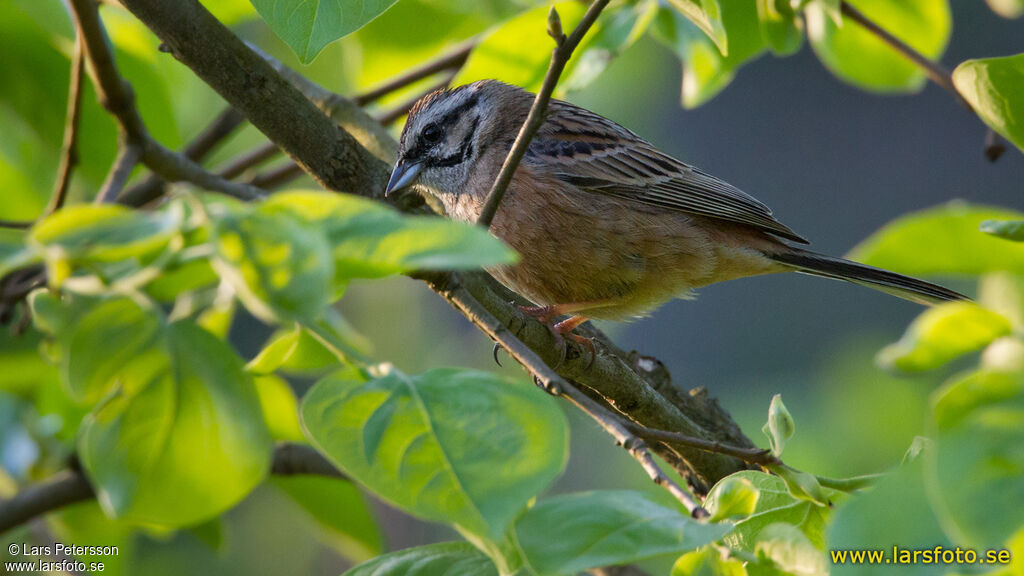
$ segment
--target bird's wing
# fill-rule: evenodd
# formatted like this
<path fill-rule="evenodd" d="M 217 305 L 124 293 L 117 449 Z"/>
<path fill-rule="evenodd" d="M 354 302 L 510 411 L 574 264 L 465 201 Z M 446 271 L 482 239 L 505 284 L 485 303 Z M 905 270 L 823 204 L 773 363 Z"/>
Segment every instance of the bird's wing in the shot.
<path fill-rule="evenodd" d="M 708 217 L 751 225 L 783 238 L 806 244 L 806 240 L 775 219 L 766 205 L 729 184 L 705 172 L 666 155 L 632 132 L 601 116 L 565 102 L 551 101 L 546 121 L 530 145 L 525 159 L 526 163 L 542 163 L 546 170 L 554 170 L 558 178 L 588 192 L 604 194 L 638 202 Z"/>

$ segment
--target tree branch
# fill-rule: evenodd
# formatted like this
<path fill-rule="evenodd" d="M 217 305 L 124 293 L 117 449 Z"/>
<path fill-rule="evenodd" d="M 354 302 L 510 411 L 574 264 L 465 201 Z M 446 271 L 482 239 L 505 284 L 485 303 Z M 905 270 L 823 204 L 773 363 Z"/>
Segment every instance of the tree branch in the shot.
<path fill-rule="evenodd" d="M 610 0 L 595 0 L 590 6 L 579 23 L 567 38 L 562 32 L 561 22 L 555 7 L 551 7 L 548 17 L 549 33 L 557 44 L 552 53 L 551 60 L 542 85 L 536 96 L 533 104 L 489 192 L 477 222 L 482 227 L 489 228 L 505 193 L 522 158 L 525 154 L 532 139 L 543 123 L 547 107 L 561 74 L 574 51 Z"/>
<path fill-rule="evenodd" d="M 86 55 L 90 61 L 98 95 L 104 107 L 116 118 L 124 133 L 122 146 L 134 146 L 140 149 L 139 160 L 167 181 L 188 181 L 206 189 L 216 191 L 247 200 L 259 197 L 261 192 L 253 187 L 224 180 L 206 171 L 200 166 L 185 156 L 167 149 L 154 140 L 147 130 L 135 105 L 133 93 L 130 86 L 121 76 L 117 68 L 110 45 L 98 13 L 97 4 L 92 0 L 70 0 L 77 26 L 84 43 Z M 120 156 L 122 160 L 132 157 L 132 153 L 122 152 Z M 117 162 L 114 166 L 121 166 L 125 162 Z M 108 184 L 117 173 L 116 169 Z"/>
<path fill-rule="evenodd" d="M 847 1 L 843 0 L 840 5 L 841 13 L 855 22 L 884 42 L 924 71 L 928 78 L 934 83 L 949 92 L 958 103 L 970 112 L 975 113 L 973 107 L 959 92 L 953 82 L 951 72 L 940 64 L 925 56 L 879 25 L 868 17 Z M 1006 148 L 1000 136 L 991 129 L 987 129 L 986 136 L 985 153 L 989 160 L 993 162 L 999 158 Z"/>
<path fill-rule="evenodd" d="M 251 168 L 258 166 L 281 152 L 275 143 L 268 142 L 264 144 L 228 161 L 218 172 L 221 177 L 227 179 L 231 179 L 235 178 Z"/>
<path fill-rule="evenodd" d="M 377 87 L 361 94 L 355 96 L 351 99 L 357 106 L 364 106 L 373 102 L 386 95 L 401 89 L 423 79 L 445 70 L 456 70 L 462 67 L 467 60 L 470 53 L 477 44 L 477 39 L 470 39 L 460 44 L 450 51 L 434 59 L 407 71 Z"/>
<path fill-rule="evenodd" d="M 113 202 L 121 192 L 135 167 L 142 156 L 142 147 L 127 135 L 122 135 L 116 158 L 108 175 L 95 200 L 98 203 L 104 203 Z"/>
<path fill-rule="evenodd" d="M 84 49 L 81 31 L 76 31 L 76 38 L 74 51 L 72 59 L 67 108 L 61 158 L 51 198 L 45 213 L 50 214 L 61 208 L 65 202 L 71 179 L 72 172 L 79 162 L 78 149 L 78 132 L 81 114 L 82 90 L 84 71 Z"/>
<path fill-rule="evenodd" d="M 26 487 L 7 500 L 0 500 L 0 533 L 3 533 L 36 517 L 95 497 L 95 493 L 82 472 L 78 470 L 64 470 L 39 483 Z M 279 476 L 306 475 L 315 475 L 347 480 L 346 476 L 339 471 L 323 456 L 307 445 L 288 443 L 281 443 L 275 448 L 270 473 Z"/>

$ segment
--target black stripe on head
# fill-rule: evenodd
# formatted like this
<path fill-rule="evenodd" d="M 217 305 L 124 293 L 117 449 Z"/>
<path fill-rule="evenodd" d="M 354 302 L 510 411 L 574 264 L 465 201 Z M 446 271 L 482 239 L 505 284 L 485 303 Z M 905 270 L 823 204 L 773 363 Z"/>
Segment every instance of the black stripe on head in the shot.
<path fill-rule="evenodd" d="M 473 123 L 467 132 L 457 152 L 447 157 L 439 159 L 430 164 L 435 167 L 448 167 L 457 165 L 470 159 L 473 154 L 473 139 L 479 124 L 479 118 L 478 116 L 473 119 Z"/>

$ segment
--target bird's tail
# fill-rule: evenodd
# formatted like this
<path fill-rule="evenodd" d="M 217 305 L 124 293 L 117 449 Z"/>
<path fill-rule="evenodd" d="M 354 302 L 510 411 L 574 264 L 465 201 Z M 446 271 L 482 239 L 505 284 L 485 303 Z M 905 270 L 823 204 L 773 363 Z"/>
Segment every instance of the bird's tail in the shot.
<path fill-rule="evenodd" d="M 842 259 L 793 248 L 789 251 L 767 255 L 772 259 L 782 264 L 793 267 L 796 271 L 813 275 L 842 280 L 876 289 L 898 297 L 926 305 L 931 305 L 947 301 L 968 300 L 966 296 L 938 285 L 885 270 Z"/>

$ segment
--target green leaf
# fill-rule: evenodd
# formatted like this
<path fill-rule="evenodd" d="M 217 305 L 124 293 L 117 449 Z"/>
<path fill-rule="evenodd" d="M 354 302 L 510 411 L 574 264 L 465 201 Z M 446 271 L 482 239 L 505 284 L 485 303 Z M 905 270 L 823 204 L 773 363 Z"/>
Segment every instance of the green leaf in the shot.
<path fill-rule="evenodd" d="M 828 543 L 835 559 L 835 551 L 864 550 L 883 550 L 893 562 L 891 551 L 895 545 L 903 550 L 933 549 L 937 544 L 948 548 L 950 543 L 942 531 L 926 495 L 924 472 L 924 458 L 918 458 L 906 464 L 892 474 L 885 477 L 871 490 L 857 496 L 838 508 L 828 529 Z M 843 562 L 835 561 L 832 565 L 832 576 L 861 575 L 867 566 L 850 561 Z M 934 565 L 907 562 L 900 565 L 900 573 L 915 576 L 933 575 L 937 572 Z"/>
<path fill-rule="evenodd" d="M 792 524 L 776 523 L 767 526 L 759 533 L 754 552 L 763 563 L 771 563 L 766 573 L 773 574 L 777 573 L 805 576 L 826 576 L 829 572 L 825 563 L 825 557 L 821 550 L 815 547 L 804 533 Z M 760 566 L 755 564 L 747 566 L 751 576 L 758 576 L 766 572 Z"/>
<path fill-rule="evenodd" d="M 980 118 L 991 128 L 1005 137 L 1020 149 L 1024 151 L 1024 104 L 1020 96 L 1024 91 L 1024 53 L 1014 56 L 973 60 L 969 60 L 957 66 L 953 73 L 953 82 L 957 89 L 971 105 Z"/>
<path fill-rule="evenodd" d="M 921 69 L 869 31 L 849 18 L 844 18 L 842 26 L 837 25 L 820 3 L 810 3 L 805 11 L 809 41 L 817 56 L 828 69 L 840 79 L 865 90 L 884 93 L 915 92 L 921 89 L 926 81 L 926 75 Z M 882 28 L 897 37 L 928 58 L 938 60 L 948 43 L 952 26 L 952 18 L 947 0 L 851 0 L 850 4 Z"/>
<path fill-rule="evenodd" d="M 119 298 L 98 303 L 77 320 L 69 332 L 61 334 L 63 350 L 61 366 L 63 379 L 70 393 L 75 399 L 85 402 L 94 402 L 104 395 L 114 386 L 116 377 L 130 361 L 155 344 L 161 325 L 161 319 L 156 311 L 143 309 L 135 302 L 126 298 Z"/>
<path fill-rule="evenodd" d="M 628 5 L 620 6 L 604 12 L 599 20 L 577 48 L 580 53 L 571 70 L 564 75 L 558 86 L 562 94 L 582 89 L 598 77 L 611 62 L 616 57 L 631 46 L 644 34 L 659 9 L 657 0 L 644 0 Z"/>
<path fill-rule="evenodd" d="M 344 576 L 498 576 L 498 572 L 489 558 L 470 544 L 463 542 L 450 542 L 407 549 L 384 555 L 359 565 L 345 573 Z"/>
<path fill-rule="evenodd" d="M 528 501 L 550 485 L 564 467 L 567 453 L 567 430 L 564 416 L 552 399 L 532 389 L 483 372 L 455 369 L 437 369 L 412 377 L 394 370 L 367 383 L 344 375 L 329 376 L 315 385 L 301 402 L 302 423 L 316 446 L 344 471 L 380 497 L 417 516 L 439 522 L 453 523 L 473 534 L 497 541 Z"/>
<path fill-rule="evenodd" d="M 357 30 L 390 8 L 398 0 L 339 0 L 331 2 L 323 0 L 252 0 L 254 7 L 271 28 L 296 54 L 303 64 L 309 64 L 328 44 Z"/>
<path fill-rule="evenodd" d="M 246 368 L 250 373 L 261 375 L 271 374 L 284 364 L 294 352 L 298 345 L 302 330 L 301 326 L 297 324 L 292 329 L 280 331 L 272 335 L 263 348 L 254 358 L 247 363 Z"/>
<path fill-rule="evenodd" d="M 734 531 L 725 538 L 725 542 L 731 547 L 753 552 L 760 532 L 769 525 L 780 522 L 794 525 L 804 533 L 816 548 L 821 549 L 825 548 L 824 528 L 831 508 L 824 506 L 820 506 L 808 500 L 795 498 L 791 493 L 782 479 L 765 473 L 752 471 L 742 471 L 727 477 L 737 479 L 745 479 L 750 481 L 759 494 L 754 512 L 747 517 L 736 522 Z M 718 499 L 717 491 L 721 489 L 717 485 L 709 492 L 708 499 Z M 838 495 L 831 492 L 827 492 L 830 499 L 834 501 Z"/>
<path fill-rule="evenodd" d="M 784 449 L 786 441 L 791 438 L 795 431 L 795 423 L 791 415 L 781 399 L 781 394 L 775 394 L 772 398 L 770 405 L 768 420 L 761 430 L 769 439 L 773 455 L 777 457 L 781 455 Z"/>
<path fill-rule="evenodd" d="M 688 553 L 680 557 L 673 566 L 671 576 L 746 576 L 747 572 L 741 562 L 730 558 L 723 559 L 721 553 L 713 547 L 707 547 L 702 550 Z"/>
<path fill-rule="evenodd" d="M 199 523 L 220 514 L 239 501 L 264 479 L 270 461 L 271 441 L 261 415 L 258 398 L 240 360 L 226 344 L 192 323 L 174 322 L 165 329 L 164 349 L 152 349 L 132 362 L 122 373 L 122 392 L 107 401 L 83 423 L 77 451 L 106 514 L 136 522 L 176 527 Z"/>
<path fill-rule="evenodd" d="M 1002 238 L 1016 242 L 1020 242 L 1024 241 L 1024 220 L 1003 221 L 997 220 L 986 220 L 981 223 L 979 229 L 983 232 Z"/>
<path fill-rule="evenodd" d="M 755 511 L 759 493 L 750 480 L 746 478 L 729 476 L 723 479 L 716 484 L 713 498 L 707 498 L 704 503 L 704 507 L 711 515 L 711 521 L 718 521 L 735 516 L 746 517 Z"/>
<path fill-rule="evenodd" d="M 268 213 L 287 213 L 306 222 L 323 228 L 335 260 L 336 283 L 349 278 L 374 278 L 396 273 L 428 269 L 437 270 L 468 269 L 514 262 L 515 253 L 500 241 L 479 227 L 435 217 L 405 216 L 377 202 L 347 194 L 305 191 L 277 193 L 263 203 L 262 209 Z"/>
<path fill-rule="evenodd" d="M 26 232 L 21 230 L 7 229 L 0 229 L 0 278 L 17 268 L 41 261 L 41 255 L 31 247 L 26 246 Z"/>
<path fill-rule="evenodd" d="M 729 32 L 730 44 L 728 56 L 723 56 L 710 40 L 690 22 L 673 10 L 662 8 L 658 13 L 654 30 L 656 38 L 678 55 L 683 64 L 682 105 L 688 108 L 694 108 L 710 100 L 729 84 L 740 66 L 762 54 L 766 46 L 765 38 L 761 32 L 757 8 L 751 0 L 722 0 L 721 12 L 726 28 Z"/>
<path fill-rule="evenodd" d="M 1024 380 L 1022 374 L 980 370 L 956 380 L 936 392 L 934 403 L 936 430 L 936 448 L 933 453 L 934 482 L 929 484 L 931 494 L 939 503 L 936 508 L 948 535 L 955 541 L 982 548 L 1005 542 L 1024 524 L 1019 505 L 1024 499 Z"/>
<path fill-rule="evenodd" d="M 94 499 L 51 512 L 46 516 L 47 524 L 58 541 L 66 543 L 73 543 L 78 546 L 116 546 L 118 551 L 117 555 L 108 555 L 101 557 L 86 555 L 74 556 L 79 560 L 87 563 L 94 562 L 104 562 L 102 574 L 118 576 L 129 572 L 135 558 L 135 543 L 134 532 L 131 527 L 122 522 L 115 521 L 105 516 Z"/>
<path fill-rule="evenodd" d="M 233 211 L 216 218 L 215 228 L 217 256 L 213 263 L 214 267 L 235 288 L 242 303 L 257 317 L 269 323 L 281 320 L 296 320 L 315 321 L 329 304 L 334 273 L 334 264 L 325 238 L 318 228 L 311 228 L 287 214 L 265 209 L 265 204 L 251 211 Z"/>
<path fill-rule="evenodd" d="M 591 568 L 629 563 L 668 554 L 679 554 L 690 551 L 722 538 L 731 528 L 727 525 L 701 523 L 683 514 L 675 507 L 666 507 L 647 494 L 637 491 L 609 490 L 577 493 L 545 499 L 529 510 L 515 523 L 516 538 L 525 563 L 534 573 L 542 575 L 573 575 Z"/>
<path fill-rule="evenodd" d="M 965 354 L 979 350 L 996 339 L 1009 334 L 1012 328 L 1010 322 L 1001 315 L 971 302 L 947 302 L 928 309 L 916 318 L 899 341 L 878 352 L 877 361 L 883 368 L 913 373 L 934 369 Z"/>
<path fill-rule="evenodd" d="M 799 50 L 803 42 L 803 22 L 787 0 L 756 0 L 757 13 L 762 35 L 770 48 L 776 55 L 783 56 L 794 54 Z"/>
<path fill-rule="evenodd" d="M 153 280 L 145 285 L 145 292 L 159 302 L 172 302 L 181 294 L 217 284 L 220 278 L 212 266 L 208 258 L 203 257 L 173 264 L 167 267 Z"/>
<path fill-rule="evenodd" d="M 730 50 L 729 40 L 734 40 L 737 35 L 723 22 L 722 11 L 717 0 L 667 0 L 668 4 L 691 22 L 714 43 L 721 55 L 726 56 Z M 727 37 L 727 30 L 731 33 Z"/>
<path fill-rule="evenodd" d="M 151 212 L 135 211 L 118 205 L 108 204 L 85 204 L 66 207 L 36 224 L 30 232 L 28 241 L 51 254 L 89 261 L 112 262 L 134 258 L 141 259 L 151 256 L 162 249 L 177 231 L 183 215 L 180 209 L 174 208 Z"/>
<path fill-rule="evenodd" d="M 314 476 L 274 476 L 271 482 L 282 490 L 306 512 L 318 524 L 317 536 L 353 563 L 364 562 L 382 553 L 383 538 L 368 502 L 356 485 L 347 480 Z"/>
<path fill-rule="evenodd" d="M 823 489 L 816 476 L 808 472 L 799 470 L 784 464 L 780 466 L 771 466 L 770 470 L 775 473 L 783 480 L 792 496 L 798 499 L 809 501 L 824 507 L 831 504 L 828 496 Z"/>
<path fill-rule="evenodd" d="M 1024 213 L 1002 208 L 967 204 L 956 201 L 903 216 L 888 224 L 853 249 L 848 257 L 867 264 L 912 275 L 947 274 L 979 274 L 995 271 L 1007 271 L 1024 274 L 1024 245 L 1004 241 L 978 231 L 981 223 L 988 220 L 1013 220 L 1024 219 Z"/>
<path fill-rule="evenodd" d="M 989 7 L 996 13 L 1005 18 L 1017 18 L 1024 15 L 1024 0 L 987 0 Z"/>
<path fill-rule="evenodd" d="M 290 385 L 283 379 L 275 375 L 254 377 L 254 383 L 266 425 L 272 438 L 279 441 L 305 442 L 305 437 L 302 431 L 298 411 L 298 401 Z"/>

